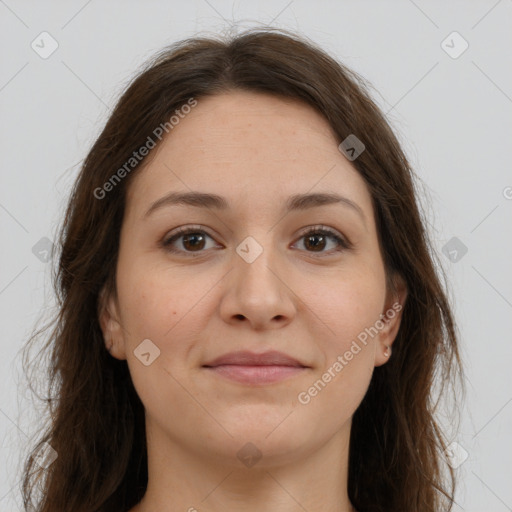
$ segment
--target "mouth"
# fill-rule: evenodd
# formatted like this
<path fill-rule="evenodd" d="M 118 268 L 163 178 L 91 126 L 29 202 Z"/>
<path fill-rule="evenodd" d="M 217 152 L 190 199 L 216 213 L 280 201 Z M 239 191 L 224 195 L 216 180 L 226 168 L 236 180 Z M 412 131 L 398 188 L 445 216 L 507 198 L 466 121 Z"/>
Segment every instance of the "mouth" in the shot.
<path fill-rule="evenodd" d="M 271 351 L 260 354 L 256 354 L 248 351 L 240 351 L 223 355 L 204 365 L 203 368 L 217 376 L 248 385 L 262 385 L 280 382 L 302 373 L 310 367 L 303 364 L 296 359 L 281 352 Z"/>

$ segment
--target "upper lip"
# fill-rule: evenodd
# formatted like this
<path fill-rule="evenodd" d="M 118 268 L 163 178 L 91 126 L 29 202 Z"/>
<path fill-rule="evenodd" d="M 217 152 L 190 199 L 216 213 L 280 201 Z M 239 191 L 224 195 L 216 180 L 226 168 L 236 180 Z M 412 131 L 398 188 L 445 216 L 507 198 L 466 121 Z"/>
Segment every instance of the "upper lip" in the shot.
<path fill-rule="evenodd" d="M 213 367 L 223 365 L 259 366 L 281 366 L 302 367 L 306 367 L 306 366 L 294 358 L 278 351 L 269 351 L 262 353 L 255 353 L 248 351 L 238 351 L 227 353 L 216 358 L 203 365 L 207 367 Z"/>

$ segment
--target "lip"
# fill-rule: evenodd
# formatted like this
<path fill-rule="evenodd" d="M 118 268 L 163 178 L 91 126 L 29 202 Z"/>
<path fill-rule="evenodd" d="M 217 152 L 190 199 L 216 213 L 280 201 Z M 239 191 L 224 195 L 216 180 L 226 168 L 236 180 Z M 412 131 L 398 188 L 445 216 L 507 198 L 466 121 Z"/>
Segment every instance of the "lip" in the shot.
<path fill-rule="evenodd" d="M 248 351 L 239 351 L 225 354 L 203 365 L 203 368 L 219 376 L 245 384 L 258 385 L 269 384 L 279 382 L 302 373 L 309 367 L 303 364 L 296 359 L 283 353 L 275 351 L 269 351 L 259 354 Z"/>
<path fill-rule="evenodd" d="M 213 367 L 224 365 L 262 366 L 273 366 L 306 367 L 306 366 L 294 358 L 278 351 L 267 351 L 259 354 L 248 351 L 237 351 L 222 355 L 202 366 Z"/>

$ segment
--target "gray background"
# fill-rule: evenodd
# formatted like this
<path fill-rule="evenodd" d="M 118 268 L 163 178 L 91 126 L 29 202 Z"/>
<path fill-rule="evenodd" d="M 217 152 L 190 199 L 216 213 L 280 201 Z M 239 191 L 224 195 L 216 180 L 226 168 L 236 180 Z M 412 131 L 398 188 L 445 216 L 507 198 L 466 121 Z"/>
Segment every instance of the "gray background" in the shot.
<path fill-rule="evenodd" d="M 2 324 L 0 371 L 0 510 L 22 510 L 18 489 L 20 457 L 37 428 L 37 416 L 21 377 L 19 352 L 38 318 L 54 305 L 49 279 L 52 262 L 45 251 L 61 218 L 69 189 L 81 162 L 104 123 L 118 93 L 143 61 L 164 45 L 193 34 L 223 31 L 234 22 L 240 28 L 271 23 L 303 33 L 368 79 L 375 87 L 374 99 L 387 114 L 423 184 L 422 199 L 434 242 L 450 282 L 466 368 L 468 393 L 459 431 L 452 438 L 457 444 L 451 459 L 461 479 L 455 511 L 512 511 L 512 370 L 512 271 L 512 177 L 509 154 L 512 138 L 512 0 L 459 2 L 407 0 L 385 1 L 233 1 L 223 0 L 167 1 L 0 1 L 0 32 L 2 63 L 0 68 L 1 152 L 0 224 L 2 237 L 0 297 Z M 40 52 L 51 50 L 50 39 L 39 35 L 46 30 L 59 45 L 55 52 L 44 59 L 31 47 L 32 41 Z M 461 55 L 466 40 L 469 46 Z"/>

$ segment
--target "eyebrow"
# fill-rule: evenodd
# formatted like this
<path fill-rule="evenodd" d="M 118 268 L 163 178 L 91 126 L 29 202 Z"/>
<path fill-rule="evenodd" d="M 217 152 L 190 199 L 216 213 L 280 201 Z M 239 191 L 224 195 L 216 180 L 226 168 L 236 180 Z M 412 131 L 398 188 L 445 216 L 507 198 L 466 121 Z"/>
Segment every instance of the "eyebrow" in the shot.
<path fill-rule="evenodd" d="M 172 192 L 154 202 L 147 211 L 143 217 L 147 217 L 155 211 L 161 208 L 176 205 L 186 205 L 201 208 L 221 210 L 225 210 L 229 209 L 229 202 L 223 197 L 215 194 L 192 191 L 190 192 Z M 346 197 L 331 193 L 310 193 L 308 194 L 297 194 L 290 196 L 286 202 L 284 209 L 286 213 L 293 211 L 301 211 L 316 207 L 335 204 L 341 204 L 349 207 L 358 213 L 364 222 L 366 221 L 364 213 L 359 205 Z"/>

